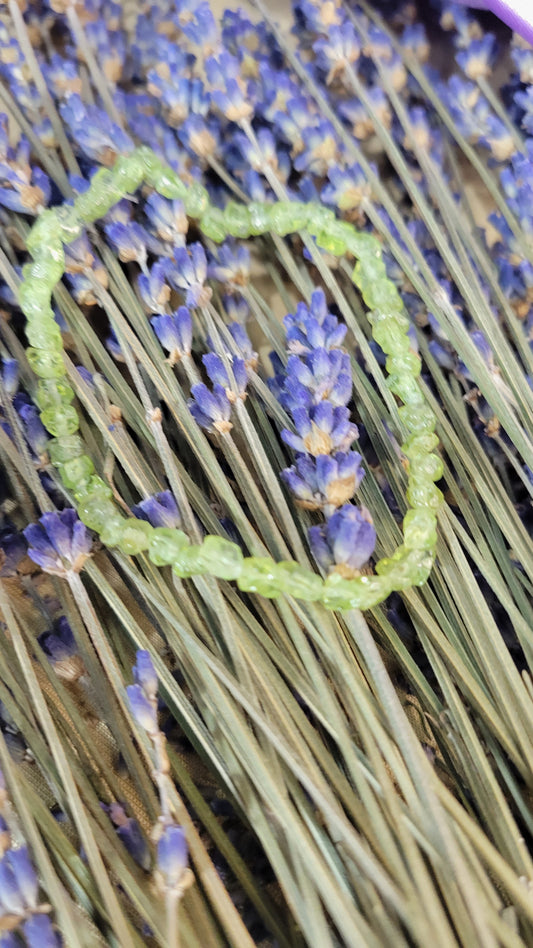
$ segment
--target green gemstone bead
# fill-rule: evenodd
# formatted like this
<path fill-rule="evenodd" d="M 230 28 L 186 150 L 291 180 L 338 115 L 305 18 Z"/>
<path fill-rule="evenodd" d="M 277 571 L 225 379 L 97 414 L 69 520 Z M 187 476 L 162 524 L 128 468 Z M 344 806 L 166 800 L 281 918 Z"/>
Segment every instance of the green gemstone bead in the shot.
<path fill-rule="evenodd" d="M 331 573 L 325 580 L 322 593 L 322 602 L 326 608 L 336 610 L 345 610 L 354 608 L 358 608 L 358 599 L 359 583 L 357 579 L 352 580 L 348 580 L 342 577 L 337 573 Z"/>
<path fill-rule="evenodd" d="M 410 430 L 417 433 L 429 433 L 433 432 L 436 426 L 436 417 L 429 405 L 425 403 L 420 405 L 406 405 L 402 406 L 398 409 L 398 413 L 402 421 L 406 426 Z"/>
<path fill-rule="evenodd" d="M 319 600 L 322 596 L 324 584 L 321 577 L 302 567 L 298 564 L 294 562 L 283 561 L 277 564 L 277 572 L 279 579 L 279 589 L 285 594 L 310 602 Z"/>
<path fill-rule="evenodd" d="M 380 309 L 384 311 L 395 311 L 402 308 L 402 300 L 394 284 L 388 279 L 381 278 L 375 282 L 369 282 L 364 284 L 362 288 L 363 297 L 366 305 L 373 309 Z"/>
<path fill-rule="evenodd" d="M 433 454 L 422 455 L 414 459 L 410 463 L 410 474 L 416 478 L 424 478 L 430 481 L 439 481 L 443 475 L 444 467 L 442 459 L 437 454 Z"/>
<path fill-rule="evenodd" d="M 33 348 L 37 349 L 55 351 L 62 351 L 63 347 L 63 342 L 60 328 L 54 320 L 46 318 L 38 321 L 34 320 L 27 323 L 25 330 L 26 336 L 29 343 Z"/>
<path fill-rule="evenodd" d="M 171 565 L 180 557 L 183 549 L 188 547 L 190 542 L 186 534 L 181 531 L 174 528 L 155 528 L 151 534 L 148 555 L 154 565 L 159 566 Z"/>
<path fill-rule="evenodd" d="M 381 257 L 381 246 L 378 240 L 375 236 L 356 231 L 350 224 L 351 233 L 346 236 L 347 251 L 353 254 L 355 257 L 364 262 Z"/>
<path fill-rule="evenodd" d="M 433 432 L 424 432 L 411 434 L 401 448 L 403 454 L 410 459 L 414 459 L 420 455 L 426 454 L 432 451 L 439 443 L 439 437 Z"/>
<path fill-rule="evenodd" d="M 186 190 L 183 200 L 185 211 L 188 216 L 196 219 L 201 218 L 205 214 L 209 207 L 209 196 L 205 187 L 197 182 L 193 182 Z"/>
<path fill-rule="evenodd" d="M 424 550 L 431 549 L 436 545 L 437 539 L 437 521 L 435 511 L 425 508 L 410 509 L 406 514 L 403 521 L 404 546 L 409 549 L 415 549 Z"/>
<path fill-rule="evenodd" d="M 119 186 L 124 193 L 132 193 L 136 191 L 141 184 L 144 178 L 145 170 L 143 157 L 136 151 L 131 154 L 118 156 L 113 167 L 113 174 Z"/>
<path fill-rule="evenodd" d="M 81 520 L 86 526 L 100 534 L 105 530 L 106 526 L 114 521 L 118 512 L 114 503 L 110 500 L 98 494 L 89 496 L 86 500 L 81 502 L 77 509 L 78 515 Z"/>
<path fill-rule="evenodd" d="M 54 243 L 61 238 L 61 227 L 57 216 L 56 209 L 46 209 L 41 212 L 38 218 L 32 227 L 26 239 L 26 247 L 30 254 L 34 254 L 40 247 L 49 243 Z"/>
<path fill-rule="evenodd" d="M 352 274 L 352 281 L 361 291 L 370 290 L 373 285 L 387 280 L 385 264 L 379 255 L 375 257 L 370 257 L 358 260 Z M 399 307 L 392 307 L 393 311 Z"/>
<path fill-rule="evenodd" d="M 380 346 L 387 355 L 401 356 L 408 353 L 411 348 L 411 341 L 404 331 L 392 320 L 389 322 L 384 322 L 374 327 L 372 334 L 374 339 Z"/>
<path fill-rule="evenodd" d="M 225 222 L 223 212 L 219 209 L 211 206 L 202 216 L 199 223 L 200 228 L 204 235 L 208 237 L 217 243 L 222 242 L 227 235 Z"/>
<path fill-rule="evenodd" d="M 70 404 L 74 398 L 74 391 L 67 383 L 61 380 L 53 379 L 43 379 L 39 380 L 35 397 L 35 401 L 40 410 L 43 411 L 49 408 Z"/>
<path fill-rule="evenodd" d="M 19 285 L 17 296 L 18 302 L 20 307 L 28 319 L 40 319 L 42 315 L 50 310 L 50 291 L 46 284 L 37 282 L 32 280 L 26 280 Z"/>
<path fill-rule="evenodd" d="M 316 243 L 319 248 L 334 256 L 339 257 L 343 256 L 346 252 L 346 245 L 343 239 L 328 231 L 318 231 L 315 235 Z"/>
<path fill-rule="evenodd" d="M 415 379 L 408 375 L 399 375 L 395 374 L 388 377 L 387 382 L 387 386 L 394 394 L 398 395 L 405 405 L 416 406 L 424 404 L 424 397 Z"/>
<path fill-rule="evenodd" d="M 318 231 L 326 231 L 330 228 L 335 225 L 337 221 L 335 213 L 332 209 L 328 208 L 321 204 L 310 203 L 312 204 L 301 204 L 306 211 L 308 222 L 308 227 L 311 233 Z"/>
<path fill-rule="evenodd" d="M 60 407 L 55 407 L 47 409 L 40 414 L 40 418 L 47 431 L 54 436 L 60 438 L 73 434 L 79 429 L 79 416 L 74 406 L 70 405 L 65 405 Z"/>
<path fill-rule="evenodd" d="M 58 466 L 60 476 L 65 487 L 69 489 L 80 489 L 88 484 L 91 477 L 94 473 L 94 465 L 92 460 L 88 455 L 84 454 L 63 463 Z"/>
<path fill-rule="evenodd" d="M 121 515 L 115 508 L 114 512 L 106 522 L 100 533 L 100 539 L 105 546 L 113 547 L 119 544 L 123 535 L 124 526 L 127 522 L 126 518 Z"/>
<path fill-rule="evenodd" d="M 134 518 L 128 518 L 124 523 L 122 527 L 122 535 L 118 543 L 119 549 L 127 555 L 136 555 L 141 552 L 148 550 L 152 533 L 154 529 L 148 522 Z"/>
<path fill-rule="evenodd" d="M 270 226 L 272 231 L 280 236 L 284 236 L 306 229 L 310 225 L 311 221 L 307 205 L 289 201 L 279 201 L 270 206 Z"/>
<path fill-rule="evenodd" d="M 400 375 L 404 373 L 412 377 L 416 377 L 420 374 L 421 368 L 421 360 L 417 353 L 410 350 L 403 353 L 395 353 L 387 357 L 386 364 L 386 370 L 391 374 L 396 374 Z"/>
<path fill-rule="evenodd" d="M 199 573 L 211 575 L 224 580 L 237 580 L 242 573 L 244 557 L 238 545 L 224 538 L 215 536 L 207 536 L 200 546 L 190 548 L 189 555 L 189 568 Z"/>
<path fill-rule="evenodd" d="M 62 351 L 51 351 L 29 348 L 26 352 L 29 364 L 34 373 L 41 378 L 48 379 L 60 378 L 66 375 Z"/>
<path fill-rule="evenodd" d="M 63 244 L 69 244 L 78 238 L 81 234 L 83 230 L 83 226 L 77 218 L 77 215 L 74 206 L 63 205 L 55 209 L 58 222 L 60 226 L 60 232 L 59 237 Z"/>
<path fill-rule="evenodd" d="M 406 493 L 406 498 L 409 505 L 414 508 L 425 507 L 436 510 L 440 507 L 443 502 L 443 495 L 440 489 L 436 487 L 433 482 L 428 482 L 426 478 L 419 480 L 410 476 Z"/>
<path fill-rule="evenodd" d="M 48 450 L 52 464 L 58 465 L 84 454 L 84 445 L 80 435 L 70 435 L 72 436 L 51 440 L 48 445 Z"/>
<path fill-rule="evenodd" d="M 392 590 L 399 591 L 414 585 L 421 585 L 427 580 L 433 564 L 433 558 L 430 552 L 426 550 L 410 550 L 402 544 L 396 551 L 392 557 L 382 559 L 376 565 L 376 572 L 381 576 L 388 576 L 392 585 Z"/>
<path fill-rule="evenodd" d="M 100 476 L 95 475 L 90 478 L 88 483 L 82 487 L 74 490 L 74 496 L 77 502 L 84 502 L 91 496 L 99 496 L 110 500 L 113 496 L 112 490 L 107 482 L 103 480 Z"/>
<path fill-rule="evenodd" d="M 146 179 L 148 184 L 152 185 L 157 191 L 160 194 L 164 197 L 171 200 L 184 200 L 187 194 L 187 186 L 181 180 L 176 173 L 162 166 L 159 174 Z"/>
<path fill-rule="evenodd" d="M 63 274 L 65 268 L 65 264 L 63 247 L 59 239 L 55 244 L 45 244 L 41 247 L 35 249 L 34 259 L 33 262 L 25 264 L 22 269 L 22 278 L 31 282 L 35 281 L 47 287 L 49 294 L 53 289 Z"/>
<path fill-rule="evenodd" d="M 231 236 L 242 238 L 249 238 L 251 233 L 251 225 L 250 216 L 247 206 L 240 205 L 235 202 L 229 202 L 224 209 L 224 219 L 228 234 Z"/>
<path fill-rule="evenodd" d="M 269 557 L 252 557 L 244 559 L 243 570 L 237 581 L 237 585 L 242 591 L 256 593 L 267 598 L 274 598 L 279 595 L 278 576 L 276 564 Z"/>
<path fill-rule="evenodd" d="M 256 202 L 250 202 L 247 207 L 250 220 L 250 234 L 256 236 L 269 233 L 271 229 L 270 216 L 273 205 Z"/>

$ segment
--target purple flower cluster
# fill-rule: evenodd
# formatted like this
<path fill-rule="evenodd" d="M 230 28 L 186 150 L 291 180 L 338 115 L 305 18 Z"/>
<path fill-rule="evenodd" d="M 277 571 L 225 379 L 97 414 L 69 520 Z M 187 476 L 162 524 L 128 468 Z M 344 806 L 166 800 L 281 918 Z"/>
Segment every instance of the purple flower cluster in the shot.
<path fill-rule="evenodd" d="M 289 355 L 285 366 L 275 359 L 276 374 L 271 383 L 271 388 L 293 421 L 295 431 L 284 429 L 281 433 L 282 440 L 296 452 L 295 463 L 282 472 L 282 477 L 300 507 L 324 513 L 326 523 L 309 528 L 309 541 L 315 558 L 324 569 L 333 568 L 346 576 L 355 575 L 372 555 L 375 543 L 375 532 L 368 511 L 348 503 L 358 488 L 364 475 L 361 455 L 350 448 L 358 436 L 358 428 L 351 420 L 348 405 L 352 396 L 352 378 L 349 354 L 340 347 L 347 329 L 328 309 L 324 292 L 318 289 L 313 292 L 309 306 L 301 302 L 284 320 Z"/>

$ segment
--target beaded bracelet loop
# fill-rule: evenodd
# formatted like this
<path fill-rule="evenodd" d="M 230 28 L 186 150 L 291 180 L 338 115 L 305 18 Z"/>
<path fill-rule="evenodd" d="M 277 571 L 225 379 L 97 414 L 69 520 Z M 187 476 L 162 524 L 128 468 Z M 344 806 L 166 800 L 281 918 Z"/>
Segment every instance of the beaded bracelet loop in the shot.
<path fill-rule="evenodd" d="M 132 556 L 144 551 L 156 566 L 170 565 L 178 576 L 208 575 L 237 582 L 239 589 L 272 598 L 284 594 L 308 601 L 319 601 L 329 609 L 372 608 L 393 592 L 424 584 L 431 570 L 437 538 L 437 512 L 443 498 L 434 482 L 442 478 L 443 464 L 437 453 L 436 418 L 419 388 L 420 359 L 411 349 L 407 332 L 410 324 L 395 286 L 387 277 L 378 240 L 371 235 L 358 233 L 350 223 L 337 220 L 333 211 L 316 204 L 282 201 L 272 204 L 228 204 L 224 210 L 210 206 L 207 190 L 197 182 L 189 187 L 146 146 L 118 158 L 112 169 L 101 169 L 94 175 L 89 189 L 69 205 L 43 211 L 28 235 L 27 248 L 34 260 L 24 266 L 17 299 L 27 320 L 28 362 L 39 379 L 36 399 L 43 425 L 52 436 L 48 451 L 65 487 L 73 492 L 79 518 L 100 536 L 103 543 Z M 115 505 L 109 485 L 97 475 L 78 432 L 79 420 L 65 372 L 62 337 L 51 307 L 52 292 L 65 271 L 64 246 L 79 237 L 84 226 L 104 216 L 121 198 L 135 191 L 144 182 L 165 198 L 182 200 L 188 216 L 197 220 L 202 234 L 219 243 L 229 236 L 243 238 L 270 233 L 282 236 L 301 231 L 313 235 L 319 248 L 339 257 L 349 252 L 358 259 L 352 277 L 370 311 L 373 337 L 387 355 L 388 388 L 404 402 L 398 411 L 410 435 L 401 448 L 408 462 L 407 512 L 403 521 L 403 543 L 392 556 L 376 563 L 376 574 L 347 580 L 334 572 L 325 579 L 293 562 L 275 562 L 267 557 L 244 557 L 239 546 L 219 536 L 207 536 L 201 545 L 191 545 L 187 536 L 179 529 L 155 528 L 145 521 L 125 517 Z"/>

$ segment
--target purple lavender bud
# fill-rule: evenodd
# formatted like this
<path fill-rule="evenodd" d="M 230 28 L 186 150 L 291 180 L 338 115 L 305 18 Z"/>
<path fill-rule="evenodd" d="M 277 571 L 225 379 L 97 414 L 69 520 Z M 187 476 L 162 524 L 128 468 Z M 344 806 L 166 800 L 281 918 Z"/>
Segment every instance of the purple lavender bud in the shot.
<path fill-rule="evenodd" d="M 191 313 L 187 307 L 181 306 L 174 313 L 155 317 L 151 319 L 151 324 L 158 339 L 165 350 L 170 353 L 169 362 L 173 365 L 181 359 L 190 355 L 192 343 L 193 329 Z"/>
<path fill-rule="evenodd" d="M 145 273 L 139 274 L 137 284 L 142 301 L 147 311 L 151 313 L 161 313 L 165 311 L 168 302 L 170 298 L 170 289 L 166 282 L 165 273 L 166 264 L 162 261 L 158 261 Z"/>
<path fill-rule="evenodd" d="M 24 934 L 28 948 L 61 948 L 62 943 L 59 935 L 55 932 L 50 919 L 48 915 L 42 914 L 33 914 L 24 923 L 23 928 Z"/>
<path fill-rule="evenodd" d="M 147 234 L 143 227 L 135 222 L 131 221 L 126 224 L 121 222 L 114 222 L 105 226 L 105 232 L 107 237 L 118 253 L 119 259 L 123 262 L 128 262 L 135 261 L 144 269 L 146 265 L 147 253 Z"/>
<path fill-rule="evenodd" d="M 19 369 L 18 360 L 6 357 L 2 357 L 2 381 L 7 395 L 13 397 L 17 391 L 19 378 Z"/>
<path fill-rule="evenodd" d="M 18 409 L 18 415 L 22 422 L 25 437 L 32 452 L 38 458 L 45 454 L 50 437 L 43 425 L 40 419 L 38 409 L 32 404 L 22 404 Z"/>
<path fill-rule="evenodd" d="M 143 689 L 138 683 L 127 687 L 126 689 L 131 712 L 138 725 L 149 734 L 155 734 L 158 729 L 157 712 L 155 704 L 150 702 Z"/>
<path fill-rule="evenodd" d="M 164 491 L 147 498 L 132 508 L 132 512 L 137 519 L 142 519 L 148 522 L 155 527 L 160 527 L 175 528 L 181 526 L 181 519 L 178 507 L 173 495 L 170 491 Z"/>
<path fill-rule="evenodd" d="M 304 408 L 297 408 L 293 413 L 293 419 L 296 429 L 296 434 L 284 429 L 281 433 L 282 440 L 294 450 L 300 453 L 308 453 L 315 456 L 348 451 L 358 436 L 357 426 L 350 421 L 350 413 L 345 406 L 334 407 L 328 402 L 323 402 L 308 409 Z"/>
<path fill-rule="evenodd" d="M 18 888 L 27 909 L 34 912 L 38 903 L 38 895 L 39 885 L 36 872 L 31 862 L 27 847 L 23 847 L 17 850 L 9 850 L 6 857 L 14 874 Z"/>
<path fill-rule="evenodd" d="M 217 248 L 215 254 L 208 267 L 208 275 L 212 278 L 231 287 L 245 286 L 248 282 L 250 274 L 250 254 L 246 245 L 227 240 Z"/>
<path fill-rule="evenodd" d="M 331 25 L 327 32 L 327 36 L 319 38 L 312 46 L 316 56 L 317 67 L 325 74 L 328 85 L 336 79 L 342 78 L 347 64 L 354 64 L 358 59 L 361 52 L 361 47 L 353 25 L 350 21 L 346 20 L 339 26 Z"/>
<path fill-rule="evenodd" d="M 84 383 L 93 391 L 95 390 L 94 379 L 93 375 L 85 366 L 81 365 L 77 365 L 76 368 L 77 371 Z"/>
<path fill-rule="evenodd" d="M 167 279 L 174 287 L 185 294 L 185 302 L 188 307 L 194 307 L 206 305 L 211 296 L 211 290 L 204 285 L 207 277 L 207 261 L 204 248 L 201 244 L 195 243 L 186 248 L 177 248 L 174 252 L 174 261 L 168 261 L 166 272 Z"/>
<path fill-rule="evenodd" d="M 82 101 L 78 94 L 70 95 L 67 101 L 59 106 L 61 117 L 68 127 L 72 137 L 77 143 L 84 154 L 101 164 L 109 165 L 113 164 L 115 157 L 122 153 L 130 153 L 134 148 L 133 141 L 124 131 L 109 118 L 106 111 L 95 106 L 87 105 Z"/>
<path fill-rule="evenodd" d="M 206 119 L 200 115 L 190 114 L 178 129 L 177 133 L 180 141 L 191 155 L 204 159 L 216 155 L 220 149 L 220 123 Z"/>
<path fill-rule="evenodd" d="M 456 60 L 469 79 L 476 80 L 481 77 L 486 77 L 490 76 L 497 51 L 497 47 L 495 37 L 491 34 L 487 33 L 481 39 L 471 39 L 467 48 L 456 54 Z"/>
<path fill-rule="evenodd" d="M 38 641 L 41 647 L 48 657 L 53 665 L 67 660 L 77 653 L 77 647 L 71 627 L 66 617 L 62 615 L 53 625 L 51 630 L 41 633 L 38 637 Z"/>
<path fill-rule="evenodd" d="M 358 210 L 363 202 L 371 198 L 371 189 L 366 175 L 358 164 L 347 166 L 332 165 L 328 170 L 327 176 L 329 183 L 321 190 L 321 197 L 324 203 L 337 207 L 342 212 L 352 212 Z M 377 170 L 373 165 L 373 171 Z"/>
<path fill-rule="evenodd" d="M 20 941 L 16 934 L 13 932 L 6 931 L 1 934 L 0 939 L 0 948 L 20 948 Z"/>
<path fill-rule="evenodd" d="M 191 42 L 202 47 L 211 47 L 216 45 L 218 37 L 218 28 L 208 0 L 189 0 L 189 2 L 182 2 L 177 5 L 179 10 L 177 18 L 180 29 Z"/>
<path fill-rule="evenodd" d="M 315 458 L 300 454 L 293 466 L 281 472 L 282 477 L 295 497 L 298 504 L 308 509 L 324 509 L 327 515 L 329 508 L 339 507 L 351 498 L 360 485 L 364 475 L 361 465 L 362 457 L 356 452 L 339 452 L 333 456 L 327 455 L 320 455 Z"/>
<path fill-rule="evenodd" d="M 154 192 L 147 199 L 144 210 L 152 228 L 160 239 L 167 243 L 183 246 L 188 229 L 188 221 L 182 202 L 178 200 L 168 200 Z"/>
<path fill-rule="evenodd" d="M 149 652 L 144 650 L 138 650 L 136 654 L 136 663 L 133 668 L 134 680 L 143 690 L 146 696 L 150 699 L 156 699 L 158 688 L 158 678 Z"/>
<path fill-rule="evenodd" d="M 333 568 L 347 578 L 357 575 L 373 553 L 376 540 L 376 535 L 369 512 L 363 507 L 360 508 L 347 504 L 335 512 L 325 525 L 311 527 L 308 532 L 311 550 L 318 563 L 325 569 Z"/>
<path fill-rule="evenodd" d="M 24 915 L 26 908 L 23 896 L 20 890 L 17 878 L 10 862 L 9 857 L 11 850 L 9 850 L 0 862 L 0 906 L 3 910 L 2 914 Z"/>
<path fill-rule="evenodd" d="M 173 889 L 178 887 L 187 866 L 188 851 L 185 832 L 180 826 L 172 825 L 164 829 L 157 846 L 157 865 L 164 878 L 166 888 Z"/>
<path fill-rule="evenodd" d="M 199 383 L 191 387 L 192 399 L 188 401 L 188 406 L 193 416 L 198 424 L 209 431 L 228 432 L 232 426 L 230 421 L 231 413 L 231 403 L 228 398 L 224 387 L 218 384 L 214 384 L 212 392 L 204 383 Z"/>
<path fill-rule="evenodd" d="M 334 129 L 329 121 L 322 119 L 317 122 L 315 127 L 307 128 L 302 131 L 303 149 L 293 160 L 294 167 L 297 171 L 304 172 L 321 177 L 325 176 L 331 166 L 337 163 L 339 155 L 338 150 L 338 140 Z"/>
<path fill-rule="evenodd" d="M 105 342 L 106 347 L 115 360 L 119 362 L 125 363 L 125 357 L 113 327 L 111 327 L 109 331 L 109 335 L 106 337 Z"/>
<path fill-rule="evenodd" d="M 38 524 L 31 524 L 23 532 L 29 545 L 28 556 L 46 572 L 64 576 L 67 570 L 79 571 L 91 551 L 92 541 L 87 529 L 77 516 L 76 511 L 68 508 L 59 513 L 49 512 L 42 515 Z"/>
<path fill-rule="evenodd" d="M 18 565 L 26 554 L 27 548 L 24 538 L 20 533 L 16 532 L 14 526 L 9 525 L 0 530 L 0 577 L 8 577 L 16 575 Z"/>
<path fill-rule="evenodd" d="M 237 356 L 228 358 L 231 363 L 230 370 L 233 378 L 230 377 L 223 359 L 216 353 L 211 352 L 206 354 L 201 358 L 211 382 L 224 388 L 227 396 L 230 401 L 234 401 L 235 397 L 234 390 L 236 389 L 238 397 L 244 398 L 246 391 L 248 378 L 245 363 L 243 359 Z"/>
<path fill-rule="evenodd" d="M 145 871 L 149 871 L 151 867 L 151 855 L 149 847 L 145 837 L 136 819 L 132 818 L 127 818 L 116 830 L 117 836 L 120 838 L 128 852 L 139 866 Z"/>
<path fill-rule="evenodd" d="M 253 370 L 257 367 L 258 359 L 258 355 L 253 348 L 249 337 L 244 326 L 238 322 L 232 322 L 227 327 L 231 335 L 235 345 L 235 353 L 243 359 L 247 369 Z"/>

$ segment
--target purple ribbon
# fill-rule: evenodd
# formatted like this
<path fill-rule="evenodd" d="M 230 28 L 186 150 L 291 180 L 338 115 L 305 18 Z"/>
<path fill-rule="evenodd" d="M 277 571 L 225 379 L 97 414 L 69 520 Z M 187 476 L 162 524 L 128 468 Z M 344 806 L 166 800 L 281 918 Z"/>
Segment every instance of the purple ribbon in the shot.
<path fill-rule="evenodd" d="M 533 45 L 533 0 L 511 0 L 511 2 L 504 2 L 504 0 L 457 0 L 462 4 L 477 8 L 489 10 L 510 27 L 515 32 L 521 35 L 524 39 Z"/>

